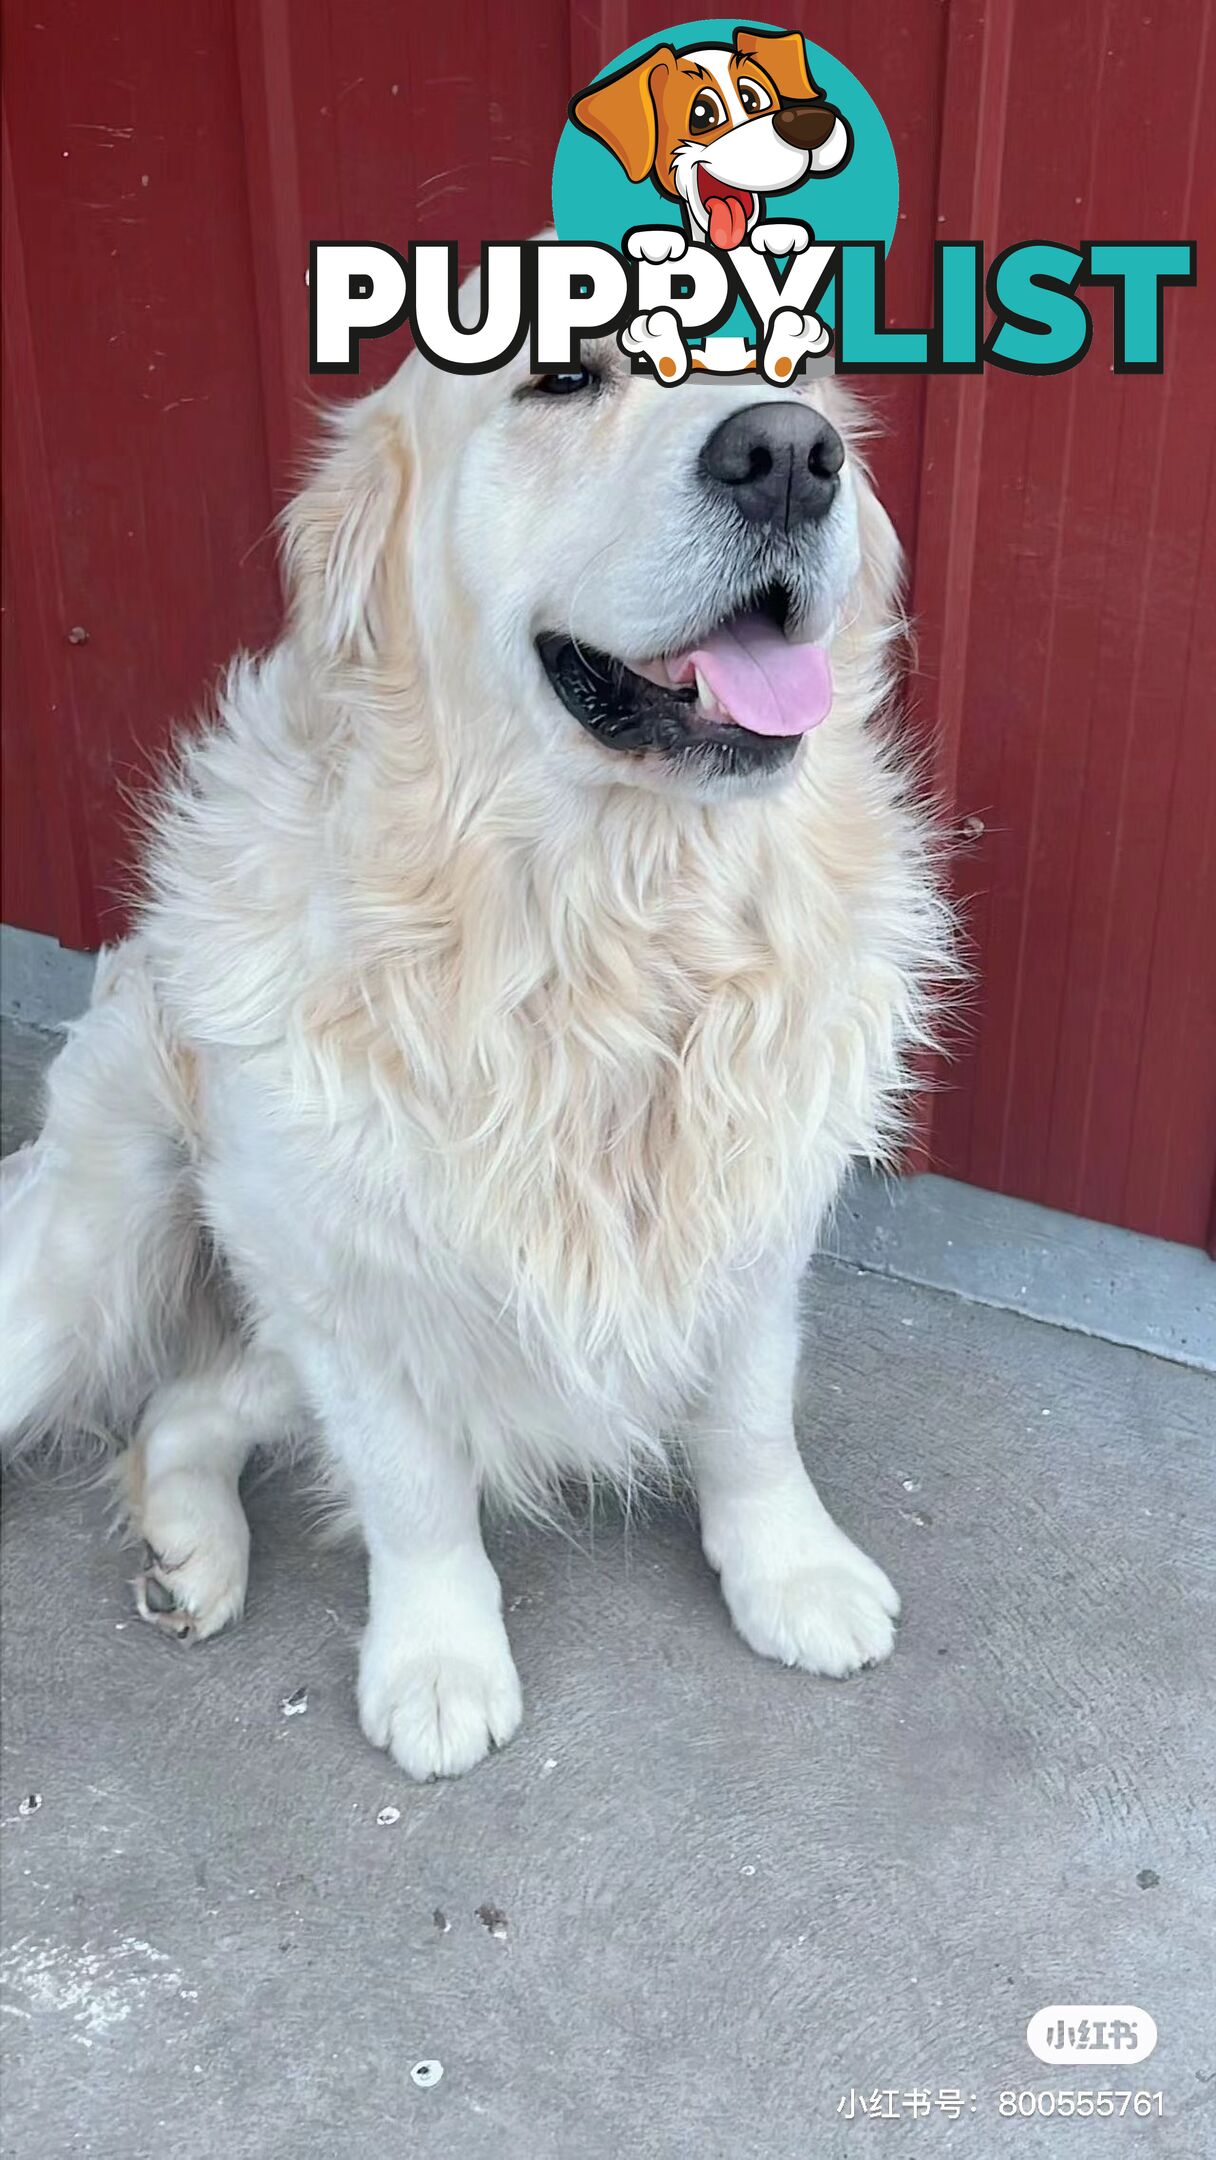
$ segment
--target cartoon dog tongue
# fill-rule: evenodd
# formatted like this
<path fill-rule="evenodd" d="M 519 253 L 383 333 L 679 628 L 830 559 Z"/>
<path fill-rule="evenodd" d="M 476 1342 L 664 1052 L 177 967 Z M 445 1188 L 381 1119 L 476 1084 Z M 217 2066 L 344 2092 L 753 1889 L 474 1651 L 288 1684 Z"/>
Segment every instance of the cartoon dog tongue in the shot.
<path fill-rule="evenodd" d="M 712 246 L 727 252 L 739 245 L 745 236 L 748 218 L 753 208 L 753 197 L 748 191 L 729 188 L 701 168 L 698 172 L 698 183 L 708 220 L 708 237 Z"/>
<path fill-rule="evenodd" d="M 827 716 L 833 699 L 829 662 L 822 646 L 790 644 L 777 626 L 765 616 L 747 614 L 722 625 L 694 650 L 634 669 L 648 678 L 675 686 L 696 681 L 700 705 L 711 716 L 722 717 L 757 735 L 794 736 L 809 732 Z"/>
<path fill-rule="evenodd" d="M 714 197 L 708 205 L 710 243 L 716 248 L 723 251 L 731 250 L 742 241 L 746 227 L 746 219 L 738 197 Z"/>

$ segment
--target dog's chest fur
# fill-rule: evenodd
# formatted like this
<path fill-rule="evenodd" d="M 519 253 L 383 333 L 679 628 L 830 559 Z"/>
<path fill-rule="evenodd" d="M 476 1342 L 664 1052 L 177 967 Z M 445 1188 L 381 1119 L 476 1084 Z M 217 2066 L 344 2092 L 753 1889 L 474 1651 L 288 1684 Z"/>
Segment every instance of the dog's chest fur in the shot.
<path fill-rule="evenodd" d="M 771 849 L 746 882 L 703 841 L 629 892 L 599 867 L 598 891 L 511 875 L 502 864 L 446 862 L 428 909 L 406 909 L 384 955 L 363 970 L 358 1004 L 343 995 L 332 1019 L 319 1007 L 307 1036 L 320 1075 L 336 1059 L 360 1152 L 382 1164 L 385 1217 L 406 1213 L 432 1255 L 446 1255 L 548 1336 L 621 1348 L 643 1363 L 655 1338 L 667 1341 L 719 1316 L 733 1276 L 773 1250 L 805 1249 L 849 1153 L 875 1142 L 899 986 L 881 977 L 856 915 L 813 864 L 782 862 Z"/>
<path fill-rule="evenodd" d="M 260 881 L 256 910 L 233 868 L 232 836 L 195 804 L 175 835 L 172 900 L 151 921 L 177 1029 L 209 1049 L 216 1101 L 229 1104 L 209 1138 L 220 1232 L 249 1260 L 257 1296 L 285 1294 L 321 1320 L 341 1301 L 347 1321 L 412 1334 L 419 1353 L 468 1329 L 510 1337 L 527 1362 L 591 1396 L 667 1404 L 699 1369 L 748 1269 L 776 1255 L 803 1257 L 851 1154 L 873 1152 L 884 1138 L 928 948 L 927 883 L 911 825 L 883 768 L 859 741 L 819 759 L 852 809 L 847 826 L 819 814 L 813 790 L 708 813 L 634 796 L 573 845 L 504 846 L 453 832 L 418 799 L 405 830 L 356 823 L 336 880 L 319 875 L 315 841 L 293 861 L 260 824 L 247 853 Z M 204 938 L 187 902 L 195 890 L 207 914 Z M 224 876 L 206 855 L 217 838 L 225 848 Z M 279 893 L 267 890 L 266 860 L 277 862 Z"/>

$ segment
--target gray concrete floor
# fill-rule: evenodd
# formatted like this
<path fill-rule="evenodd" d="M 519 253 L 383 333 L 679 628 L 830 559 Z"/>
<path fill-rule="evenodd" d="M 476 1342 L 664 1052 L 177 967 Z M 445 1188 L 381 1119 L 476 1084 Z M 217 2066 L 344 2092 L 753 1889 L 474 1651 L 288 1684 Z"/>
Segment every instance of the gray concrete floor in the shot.
<path fill-rule="evenodd" d="M 453 2160 L 816 2160 L 871 2144 L 890 2160 L 930 2147 L 969 2157 L 1199 2155 L 1216 2141 L 1213 2036 L 1213 1382 L 1198 1372 L 925 1289 L 823 1262 L 809 1284 L 801 1433 L 826 1499 L 903 1588 L 907 1611 L 893 1662 L 842 1686 L 762 1666 L 732 1634 L 680 1509 L 561 1536 L 512 1527 L 493 1536 L 528 1707 L 519 1739 L 466 1781 L 416 1789 L 366 1746 L 355 1723 L 352 1676 L 364 1594 L 357 1554 L 313 1543 L 299 1485 L 277 1472 L 250 1493 L 256 1557 L 249 1610 L 239 1631 L 186 1651 L 135 1622 L 96 1491 L 10 1480 L 3 1547 L 4 2149 L 29 2160 L 69 2154 L 184 2160 L 379 2160 L 420 2151 Z M 1139 2068 L 1043 2069 L 1025 2047 L 1026 2019 L 1046 2003 L 1134 2002 L 1157 2019 L 1159 2047 Z M 1104 2088 L 1163 2092 L 1163 2118 L 1002 2120 L 997 2094 Z M 851 2091 L 961 2090 L 963 2114 L 862 2126 L 837 2111 Z M 10 1041 L 10 1138 L 24 1130 L 39 1041 Z M 419 2090 L 408 2073 L 423 2058 L 443 2063 L 442 2082 Z M 282 1700 L 302 1688 L 308 1709 L 286 1717 Z"/>

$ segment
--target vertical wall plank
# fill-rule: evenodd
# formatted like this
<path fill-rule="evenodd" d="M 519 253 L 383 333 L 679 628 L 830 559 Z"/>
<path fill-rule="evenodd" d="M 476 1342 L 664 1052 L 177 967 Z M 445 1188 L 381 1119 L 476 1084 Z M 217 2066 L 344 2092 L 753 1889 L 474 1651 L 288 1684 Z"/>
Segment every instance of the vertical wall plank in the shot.
<path fill-rule="evenodd" d="M 5 444 L 14 469 L 26 459 L 41 478 L 37 515 L 56 568 L 32 575 L 24 537 L 10 527 L 23 493 L 6 503 L 13 610 L 23 678 L 21 707 L 5 678 L 6 725 L 32 734 L 32 757 L 14 763 L 12 778 L 22 788 L 51 760 L 64 777 L 66 814 L 43 779 L 14 814 L 38 831 L 65 884 L 75 875 L 80 902 L 33 926 L 88 945 L 120 931 L 134 826 L 130 797 L 148 784 L 174 725 L 189 718 L 238 644 L 263 642 L 276 620 L 253 288 L 231 11 L 222 0 L 125 0 L 122 7 L 51 0 L 34 7 L 9 3 L 4 20 L 11 178 L 5 203 L 20 245 L 5 251 L 6 276 L 21 263 L 27 296 L 17 357 L 26 374 Z"/>
<path fill-rule="evenodd" d="M 30 313 L 6 101 L 3 114 L 3 271 L 6 619 L 15 618 L 21 640 L 23 712 L 10 715 L 29 754 L 10 770 L 14 786 L 27 785 L 30 799 L 12 801 L 6 784 L 6 823 L 11 810 L 27 834 L 32 821 L 41 843 L 13 854 L 13 867 L 25 871 L 20 883 L 11 883 L 7 848 L 5 868 L 5 920 L 48 931 L 67 944 L 82 945 L 93 928 L 78 787 L 77 725 L 54 507 L 48 471 L 43 406 Z"/>
<path fill-rule="evenodd" d="M 1210 537 L 1214 426 L 1210 356 L 1216 341 L 1216 294 L 1201 274 L 1198 290 L 1166 295 L 1166 373 L 1138 378 L 1112 374 L 1110 296 L 1088 290 L 1095 347 L 1078 371 L 1037 379 L 1002 374 L 930 386 L 916 597 L 926 658 L 919 694 L 939 732 L 943 772 L 957 815 L 984 828 L 959 854 L 956 879 L 976 962 L 973 1001 L 932 1119 L 936 1165 L 984 1186 L 1201 1244 L 1216 1170 L 1216 969 L 1208 925 L 1216 916 L 1216 872 L 1210 823 L 1211 701 L 1197 653 L 1212 633 L 1199 572 Z M 1211 6 L 1182 11 L 1089 0 L 1063 11 L 1044 0 L 1007 0 L 986 10 L 951 0 L 951 70 L 943 124 L 943 231 L 1001 246 L 1030 237 L 1200 238 L 1200 264 L 1216 235 L 1211 190 L 1201 187 Z M 959 157 L 965 236 L 954 220 L 949 168 Z"/>
<path fill-rule="evenodd" d="M 302 394 L 301 346 L 307 352 L 308 304 L 304 276 L 309 254 L 302 199 L 293 57 L 293 17 L 297 27 L 308 8 L 292 9 L 291 0 L 234 0 L 251 253 L 254 260 L 261 395 L 268 459 L 267 490 L 276 508 L 287 498 L 302 461 L 306 431 Z"/>

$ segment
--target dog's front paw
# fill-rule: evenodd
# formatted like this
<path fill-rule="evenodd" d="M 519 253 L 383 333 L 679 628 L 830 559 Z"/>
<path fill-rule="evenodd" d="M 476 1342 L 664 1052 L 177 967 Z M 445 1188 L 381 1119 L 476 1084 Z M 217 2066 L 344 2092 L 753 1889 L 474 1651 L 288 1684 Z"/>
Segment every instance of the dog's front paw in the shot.
<path fill-rule="evenodd" d="M 407 1643 L 396 1650 L 368 1638 L 361 1659 L 359 1685 L 360 1722 L 367 1739 L 387 1752 L 414 1780 L 461 1775 L 511 1738 L 518 1727 L 522 1712 L 520 1685 L 502 1623 L 494 1634 L 487 1626 L 483 1640 L 461 1642 L 458 1648 L 411 1651 Z"/>
<path fill-rule="evenodd" d="M 634 259 L 656 265 L 681 259 L 687 251 L 688 244 L 686 235 L 680 230 L 671 227 L 639 228 L 628 235 L 626 244 L 629 255 Z"/>
<path fill-rule="evenodd" d="M 793 378 L 808 357 L 819 357 L 831 347 L 831 333 L 815 314 L 787 308 L 777 309 L 771 321 L 765 341 L 761 364 L 761 371 L 769 381 L 786 382 Z"/>
<path fill-rule="evenodd" d="M 620 333 L 619 342 L 624 352 L 632 356 L 644 358 L 664 385 L 671 386 L 685 378 L 690 370 L 689 352 L 681 334 L 679 319 L 673 309 L 659 309 L 636 315 Z"/>
<path fill-rule="evenodd" d="M 846 1537 L 806 1485 L 788 1494 L 778 1507 L 768 1500 L 750 1506 L 736 1497 L 727 1508 L 703 1508 L 702 1528 L 707 1556 L 719 1573 L 724 1598 L 738 1632 L 756 1653 L 817 1674 L 839 1678 L 884 1659 L 892 1651 L 900 1599 L 882 1569 Z"/>
<path fill-rule="evenodd" d="M 723 1592 L 736 1629 L 756 1653 L 815 1674 L 841 1679 L 887 1657 L 893 1650 L 899 1599 L 891 1584 L 875 1564 L 856 1554 L 857 1563 L 839 1560 L 772 1575 L 748 1572 L 723 1582 Z"/>
<path fill-rule="evenodd" d="M 145 1570 L 133 1582 L 139 1616 L 183 1641 L 203 1641 L 239 1618 L 244 1605 L 249 1566 L 250 1535 L 239 1497 L 227 1480 L 191 1467 L 164 1474 L 147 1484 L 132 1520 L 145 1541 Z"/>
<path fill-rule="evenodd" d="M 751 246 L 759 252 L 778 257 L 800 253 L 810 244 L 811 231 L 805 224 L 790 222 L 764 222 L 754 227 L 749 237 Z"/>

